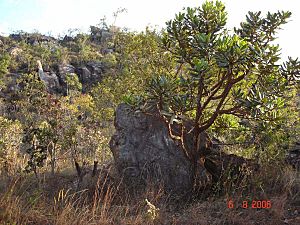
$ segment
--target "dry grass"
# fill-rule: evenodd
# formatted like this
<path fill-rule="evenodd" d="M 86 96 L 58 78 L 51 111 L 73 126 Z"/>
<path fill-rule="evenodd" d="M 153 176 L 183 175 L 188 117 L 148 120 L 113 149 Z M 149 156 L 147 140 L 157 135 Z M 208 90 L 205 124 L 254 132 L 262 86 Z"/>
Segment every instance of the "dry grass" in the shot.
<path fill-rule="evenodd" d="M 287 168 L 277 169 L 265 167 L 253 177 L 246 189 L 244 182 L 236 187 L 236 191 L 219 195 L 203 196 L 196 198 L 191 202 L 173 202 L 161 188 L 149 184 L 146 190 L 140 191 L 126 188 L 120 179 L 113 178 L 103 171 L 98 174 L 97 178 L 86 178 L 84 185 L 79 192 L 74 186 L 75 174 L 66 173 L 58 174 L 54 177 L 44 175 L 39 185 L 33 176 L 16 176 L 9 179 L 1 177 L 0 202 L 0 224 L 55 224 L 59 225 L 72 224 L 126 224 L 130 225 L 145 224 L 200 224 L 245 224 L 299 224 L 300 212 L 300 188 L 299 173 Z M 272 205 L 271 209 L 245 209 L 241 208 L 242 200 L 250 200 L 254 199 L 261 200 L 270 200 Z M 235 207 L 231 210 L 227 206 L 228 199 L 232 199 L 235 203 Z M 246 190 L 250 192 L 241 191 L 242 187 Z"/>

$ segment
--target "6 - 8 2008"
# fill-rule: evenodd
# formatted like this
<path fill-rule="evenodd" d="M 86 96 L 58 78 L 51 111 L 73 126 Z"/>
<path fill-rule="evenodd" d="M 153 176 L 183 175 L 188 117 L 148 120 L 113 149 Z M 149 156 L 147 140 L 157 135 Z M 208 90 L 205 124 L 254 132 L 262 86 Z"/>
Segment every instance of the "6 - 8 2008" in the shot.
<path fill-rule="evenodd" d="M 243 200 L 242 203 L 241 207 L 244 208 L 262 209 L 269 209 L 273 206 L 272 205 L 270 200 L 253 200 L 249 202 L 248 200 Z M 230 208 L 234 208 L 234 204 L 233 200 L 229 200 L 227 203 L 227 207 Z"/>

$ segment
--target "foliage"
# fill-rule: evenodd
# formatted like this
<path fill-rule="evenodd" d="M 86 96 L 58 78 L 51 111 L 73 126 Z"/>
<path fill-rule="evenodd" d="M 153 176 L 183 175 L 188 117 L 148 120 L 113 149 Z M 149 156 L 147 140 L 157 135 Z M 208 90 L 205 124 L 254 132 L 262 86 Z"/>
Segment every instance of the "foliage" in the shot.
<path fill-rule="evenodd" d="M 252 131 L 256 127 L 267 127 L 272 130 L 281 117 L 279 115 L 290 98 L 286 95 L 299 76 L 299 61 L 289 58 L 289 61 L 279 67 L 278 63 L 280 52 L 279 46 L 273 44 L 276 33 L 281 26 L 286 23 L 291 14 L 290 12 L 279 11 L 275 13 L 269 13 L 263 18 L 260 12 L 256 13 L 250 12 L 246 17 L 246 21 L 241 23 L 241 28 L 235 28 L 234 33 L 230 32 L 225 28 L 227 17 L 224 5 L 220 1 L 212 2 L 207 0 L 201 7 L 193 8 L 188 8 L 183 12 L 178 13 L 173 20 L 167 21 L 167 27 L 162 39 L 164 49 L 177 60 L 177 66 L 172 68 L 177 72 L 160 73 L 159 76 L 154 76 L 149 83 L 145 100 L 147 106 L 157 108 L 169 123 L 173 122 L 175 118 L 181 125 L 183 120 L 192 121 L 193 125 L 194 145 L 192 149 L 187 149 L 190 159 L 196 161 L 198 156 L 204 154 L 198 148 L 200 139 L 198 139 L 200 133 L 211 130 L 216 122 L 226 119 L 226 115 L 231 115 L 235 117 L 255 121 Z M 236 125 L 239 120 L 228 125 Z"/>
<path fill-rule="evenodd" d="M 38 121 L 39 116 L 43 110 L 47 109 L 47 96 L 44 83 L 37 79 L 37 74 L 23 74 L 17 81 L 17 83 L 20 88 L 16 91 L 16 97 L 12 100 L 12 104 L 18 106 L 19 111 L 14 111 L 15 117 L 19 118 L 22 123 L 26 124 L 26 126 Z"/>
<path fill-rule="evenodd" d="M 94 47 L 93 47 L 89 41 L 89 35 L 83 34 L 78 34 L 75 39 L 75 43 L 74 43 L 77 48 L 77 60 L 76 58 L 77 63 L 81 63 L 86 62 L 93 60 L 98 60 L 102 58 L 102 56 L 98 51 L 100 50 Z"/>
<path fill-rule="evenodd" d="M 37 171 L 38 167 L 42 167 L 47 157 L 48 141 L 50 134 L 51 136 L 50 128 L 49 128 L 47 123 L 43 123 L 37 128 L 30 128 L 26 130 L 26 134 L 24 135 L 23 142 L 24 143 L 28 144 L 29 146 L 26 150 L 30 157 L 27 165 L 25 168 L 25 172 L 29 172 L 33 171 L 37 176 Z"/>
<path fill-rule="evenodd" d="M 22 124 L 18 121 L 13 121 L 8 119 L 1 116 L 0 117 L 0 168 L 6 170 L 6 172 L 12 172 L 17 168 L 23 166 L 21 160 L 19 149 L 21 140 L 22 138 Z"/>
<path fill-rule="evenodd" d="M 0 91 L 4 86 L 5 84 L 3 80 L 4 80 L 5 76 L 8 72 L 8 68 L 10 60 L 10 58 L 8 54 L 6 53 L 0 53 Z"/>
<path fill-rule="evenodd" d="M 115 53 L 108 54 L 109 57 L 114 59 L 113 69 L 106 72 L 106 76 L 98 86 L 93 89 L 92 94 L 97 108 L 101 114 L 102 119 L 108 120 L 106 119 L 112 120 L 114 109 L 127 95 L 137 95 L 145 92 L 146 85 L 151 78 L 152 77 L 171 70 L 174 61 L 169 54 L 165 54 L 163 48 L 161 50 L 159 34 L 154 30 L 146 29 L 146 31 L 140 33 L 122 32 L 117 32 L 114 41 L 115 49 Z"/>
<path fill-rule="evenodd" d="M 190 159 L 195 161 L 199 134 L 206 131 L 216 136 L 222 141 L 227 151 L 251 158 L 256 157 L 268 162 L 284 158 L 285 150 L 289 148 L 299 135 L 299 96 L 297 98 L 300 62 L 291 58 L 279 66 L 280 48 L 274 44 L 276 33 L 291 16 L 290 12 L 280 11 L 263 15 L 259 12 L 249 12 L 244 22 L 232 31 L 226 30 L 227 13 L 223 4 L 219 1 L 213 2 L 208 1 L 198 8 L 188 8 L 176 15 L 174 19 L 167 22 L 166 30 L 158 31 L 147 28 L 142 32 L 131 32 L 108 25 L 104 18 L 98 26 L 91 26 L 90 33 L 86 34 L 77 30 L 70 31 L 64 38 L 55 39 L 36 33 L 30 34 L 23 32 L 15 33 L 8 37 L 1 37 L 0 64 L 1 118 L 13 140 L 19 140 L 23 135 L 28 145 L 29 170 L 51 164 L 52 172 L 62 165 L 77 160 L 81 162 L 91 162 L 97 159 L 106 160 L 110 155 L 108 143 L 113 131 L 113 120 L 115 108 L 120 102 L 124 102 L 136 108 L 144 110 L 154 109 L 159 111 L 167 123 L 178 123 L 186 132 L 184 124 L 192 124 L 195 143 L 192 149 L 188 149 Z M 43 82 L 39 80 L 36 71 L 36 60 L 41 60 L 45 71 L 57 71 L 60 64 L 71 64 L 78 68 L 92 61 L 103 66 L 100 82 L 90 88 L 85 88 L 86 93 L 82 95 L 82 85 L 77 74 L 66 74 L 67 96 L 54 95 L 48 94 Z M 20 143 L 10 147 L 3 130 L 3 148 L 13 149 L 11 153 L 23 148 Z M 10 89 L 9 82 L 19 76 L 14 90 Z M 125 10 L 120 9 L 114 15 L 114 19 Z M 13 135 L 11 129 L 16 126 L 18 132 Z M 15 73 L 16 77 L 10 78 L 7 73 Z"/>
<path fill-rule="evenodd" d="M 67 91 L 69 95 L 75 95 L 81 92 L 82 90 L 82 85 L 79 80 L 78 76 L 75 74 L 66 74 Z"/>
<path fill-rule="evenodd" d="M 286 156 L 286 152 L 300 138 L 299 107 L 299 78 L 300 60 L 290 58 L 280 66 L 280 47 L 274 43 L 277 32 L 290 18 L 291 13 L 280 11 L 273 13 L 249 12 L 240 26 L 231 31 L 226 29 L 227 13 L 223 4 L 218 1 L 212 2 L 208 1 L 196 8 L 186 8 L 167 23 L 166 29 L 160 31 L 147 28 L 142 32 L 132 32 L 109 25 L 103 18 L 98 26 L 91 26 L 90 33 L 86 34 L 78 30 L 72 30 L 63 38 L 54 38 L 35 33 L 18 32 L 7 37 L 0 37 L 0 221 L 19 224 L 35 223 L 40 224 L 81 224 L 87 221 L 93 223 L 140 224 L 144 223 L 181 224 L 196 224 L 203 223 L 202 213 L 207 221 L 207 216 L 217 224 L 244 222 L 244 212 L 236 218 L 236 210 L 226 211 L 224 199 L 215 200 L 214 204 L 206 202 L 178 209 L 177 200 L 174 206 L 169 204 L 170 198 L 164 194 L 164 190 L 151 187 L 143 192 L 137 191 L 133 197 L 123 184 L 123 178 L 113 170 L 108 171 L 106 162 L 112 158 L 108 143 L 114 132 L 113 119 L 116 106 L 123 101 L 139 110 L 159 112 L 167 124 L 175 124 L 184 131 L 194 134 L 194 144 L 188 152 L 189 159 L 195 164 L 201 155 L 201 162 L 212 162 L 214 158 L 200 151 L 199 135 L 204 131 L 221 140 L 222 150 L 270 164 L 255 172 L 244 168 L 249 176 L 239 177 L 234 173 L 237 166 L 233 163 L 220 175 L 225 182 L 216 183 L 215 188 L 222 188 L 231 197 L 236 194 L 238 199 L 269 198 L 275 210 L 265 215 L 267 224 L 273 224 L 279 221 L 283 214 L 289 215 L 292 207 L 300 193 L 297 171 L 282 169 L 281 162 Z M 60 64 L 72 64 L 76 69 L 86 66 L 93 77 L 93 71 L 88 68 L 91 64 L 103 65 L 101 69 L 101 78 L 87 88 L 82 92 L 82 78 L 72 73 L 60 78 L 67 83 L 68 92 L 66 96 L 48 93 L 44 82 L 37 76 L 36 60 L 41 60 L 45 71 L 58 72 Z M 78 192 L 74 190 L 74 181 L 79 178 L 74 175 L 74 161 L 83 166 L 87 166 L 98 160 L 103 166 L 96 177 L 85 176 L 83 180 L 90 186 L 97 187 L 99 192 L 93 189 Z M 20 174 L 23 169 L 38 176 L 43 171 L 43 187 L 39 187 L 30 174 Z M 224 212 L 216 221 L 214 213 L 219 206 Z M 261 217 L 250 213 L 247 218 L 254 216 L 253 223 L 262 222 Z M 186 147 L 183 136 L 175 136 L 170 127 L 170 132 Z M 210 186 L 200 193 L 206 198 L 206 190 L 212 195 Z M 114 15 L 115 20 L 125 9 L 119 9 Z M 249 190 L 248 197 L 241 195 Z M 86 191 L 93 197 L 92 203 Z M 178 215 L 178 210 L 182 212 L 182 217 Z M 286 207 L 281 207 L 282 201 Z M 270 216 L 275 215 L 271 221 Z"/>

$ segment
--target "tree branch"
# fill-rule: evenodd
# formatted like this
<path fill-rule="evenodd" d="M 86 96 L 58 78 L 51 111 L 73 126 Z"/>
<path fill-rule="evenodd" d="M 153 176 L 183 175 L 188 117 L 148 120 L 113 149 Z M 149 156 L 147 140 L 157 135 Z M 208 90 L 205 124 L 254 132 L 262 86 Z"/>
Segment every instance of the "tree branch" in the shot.
<path fill-rule="evenodd" d="M 202 109 L 206 108 L 206 107 L 209 103 L 212 100 L 216 100 L 222 98 L 222 96 L 223 96 L 225 89 L 221 95 L 214 97 L 214 96 L 220 89 L 222 84 L 227 77 L 229 80 L 229 75 L 230 73 L 231 72 L 227 71 L 225 76 L 222 79 L 222 83 L 220 80 L 220 86 L 213 91 L 204 103 L 202 107 Z"/>
<path fill-rule="evenodd" d="M 227 83 L 227 84 L 222 94 L 222 97 L 215 111 L 211 117 L 211 118 L 204 122 L 202 126 L 198 129 L 200 129 L 200 132 L 202 132 L 208 128 L 213 124 L 220 112 L 221 107 L 222 107 L 224 102 L 230 91 L 233 84 L 231 81 L 230 76 Z"/>

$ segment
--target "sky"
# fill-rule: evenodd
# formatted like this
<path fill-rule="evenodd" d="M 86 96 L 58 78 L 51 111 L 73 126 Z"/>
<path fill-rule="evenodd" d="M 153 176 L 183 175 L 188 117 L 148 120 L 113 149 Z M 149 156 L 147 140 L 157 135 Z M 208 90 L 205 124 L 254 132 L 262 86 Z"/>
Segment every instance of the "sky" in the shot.
<path fill-rule="evenodd" d="M 113 14 L 120 8 L 126 8 L 128 11 L 119 15 L 115 23 L 116 26 L 125 27 L 131 30 L 141 31 L 147 26 L 157 27 L 160 28 L 165 27 L 165 22 L 173 18 L 175 14 L 182 10 L 185 7 L 193 7 L 200 6 L 205 0 L 150 0 L 146 1 L 142 0 L 0 0 L 0 35 L 6 35 L 15 31 L 23 30 L 27 32 L 38 31 L 44 34 L 50 34 L 55 36 L 67 34 L 69 29 L 81 29 L 84 33 L 88 31 L 90 25 L 97 25 L 104 16 L 107 18 L 108 25 L 114 23 Z M 298 39 L 298 34 L 300 26 L 300 0 L 223 0 L 228 14 L 228 28 L 232 28 L 244 20 L 248 11 L 275 12 L 279 10 L 287 10 L 292 12 L 292 16 L 290 22 L 284 26 L 278 35 L 278 42 L 282 49 L 282 55 L 284 59 L 288 56 L 296 57 L 300 56 L 300 45 Z"/>

